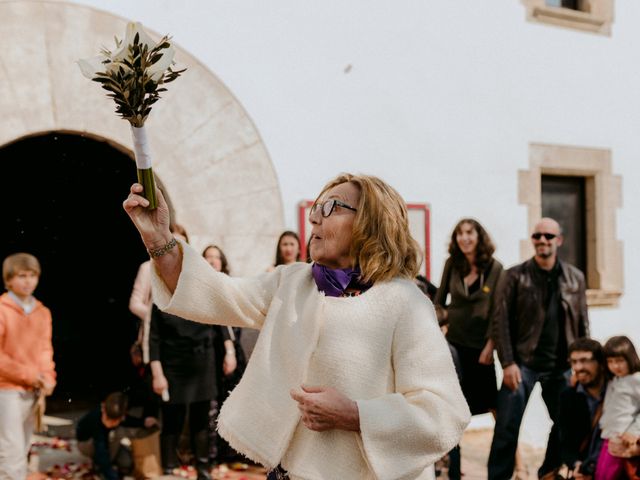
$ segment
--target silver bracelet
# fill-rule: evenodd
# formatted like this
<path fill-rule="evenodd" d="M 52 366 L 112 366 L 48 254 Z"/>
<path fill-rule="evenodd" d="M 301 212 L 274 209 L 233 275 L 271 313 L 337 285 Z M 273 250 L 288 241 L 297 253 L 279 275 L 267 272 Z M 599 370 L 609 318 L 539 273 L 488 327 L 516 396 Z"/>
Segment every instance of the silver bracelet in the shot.
<path fill-rule="evenodd" d="M 173 237 L 169 242 L 162 247 L 158 248 L 159 249 L 148 250 L 148 252 L 151 258 L 156 258 L 160 257 L 164 255 L 174 248 L 177 244 L 177 240 Z"/>

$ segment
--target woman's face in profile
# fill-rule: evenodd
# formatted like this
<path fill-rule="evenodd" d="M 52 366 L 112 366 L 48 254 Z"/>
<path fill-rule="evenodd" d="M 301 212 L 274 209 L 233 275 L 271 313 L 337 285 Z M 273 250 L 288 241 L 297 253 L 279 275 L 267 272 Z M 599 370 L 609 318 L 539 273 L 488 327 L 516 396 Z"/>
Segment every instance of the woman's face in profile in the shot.
<path fill-rule="evenodd" d="M 220 272 L 222 268 L 222 264 L 220 252 L 216 247 L 210 247 L 205 251 L 204 256 L 205 260 L 217 271 Z"/>
<path fill-rule="evenodd" d="M 340 206 L 336 205 L 329 217 L 322 217 L 321 208 L 316 208 L 310 219 L 312 224 L 310 246 L 311 257 L 316 262 L 329 268 L 349 268 L 352 263 L 350 252 L 352 241 L 352 233 L 356 212 Z M 358 207 L 361 194 L 359 188 L 351 183 L 343 183 L 332 188 L 325 192 L 322 197 L 318 199 L 318 204 L 322 204 L 328 200 L 336 199 L 354 208 Z"/>
<path fill-rule="evenodd" d="M 292 236 L 288 235 L 283 237 L 280 241 L 279 247 L 281 255 L 285 264 L 292 263 L 296 261 L 299 253 L 299 245 L 297 240 Z"/>
<path fill-rule="evenodd" d="M 468 223 L 463 223 L 456 234 L 456 241 L 461 251 L 464 255 L 469 255 L 475 253 L 478 243 L 478 235 L 477 231 L 472 224 Z"/>

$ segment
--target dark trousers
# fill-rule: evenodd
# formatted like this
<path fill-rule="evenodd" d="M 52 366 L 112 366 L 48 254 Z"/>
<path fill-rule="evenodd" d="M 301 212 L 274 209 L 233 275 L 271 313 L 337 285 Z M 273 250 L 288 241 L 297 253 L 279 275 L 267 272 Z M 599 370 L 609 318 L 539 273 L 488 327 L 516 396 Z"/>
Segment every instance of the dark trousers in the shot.
<path fill-rule="evenodd" d="M 566 386 L 566 379 L 561 371 L 545 372 L 537 372 L 520 364 L 522 382 L 515 391 L 511 391 L 504 383 L 498 394 L 496 423 L 488 463 L 488 480 L 507 480 L 512 477 L 515 464 L 515 459 L 521 422 L 531 393 L 536 383 L 540 382 L 542 389 L 542 396 L 554 426 L 550 433 L 544 461 L 539 470 L 539 475 L 546 473 L 561 465 L 559 446 L 558 430 L 556 424 L 560 393 Z"/>
<path fill-rule="evenodd" d="M 448 452 L 449 462 L 448 476 L 450 480 L 461 480 L 461 456 L 460 445 L 456 445 L 452 450 Z M 456 373 L 459 381 L 462 382 L 462 368 L 459 354 L 457 349 L 452 344 L 448 342 L 448 346 L 452 357 Z"/>
<path fill-rule="evenodd" d="M 162 427 L 161 440 L 163 467 L 167 469 L 179 466 L 179 460 L 177 454 L 178 441 L 183 430 L 188 408 L 189 426 L 191 448 L 198 464 L 209 464 L 209 419 L 210 401 L 202 401 L 189 404 L 166 404 L 161 405 L 162 413 Z"/>

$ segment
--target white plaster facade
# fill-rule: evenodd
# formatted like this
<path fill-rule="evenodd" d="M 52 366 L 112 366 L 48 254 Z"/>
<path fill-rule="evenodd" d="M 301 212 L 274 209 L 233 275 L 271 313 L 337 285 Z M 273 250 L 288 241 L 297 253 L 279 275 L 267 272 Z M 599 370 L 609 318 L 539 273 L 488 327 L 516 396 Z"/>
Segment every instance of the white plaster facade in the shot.
<path fill-rule="evenodd" d="M 243 232 L 257 221 L 269 235 L 283 226 L 296 229 L 296 204 L 302 199 L 313 198 L 327 180 L 342 170 L 378 174 L 393 184 L 408 201 L 432 204 L 432 271 L 438 284 L 450 229 L 461 216 L 474 216 L 484 224 L 498 245 L 497 255 L 506 266 L 521 261 L 521 242 L 529 237 L 527 206 L 519 203 L 519 172 L 530 169 L 530 145 L 538 143 L 610 150 L 612 174 L 622 179 L 621 206 L 615 211 L 615 240 L 622 242 L 624 291 L 616 308 L 591 308 L 592 334 L 600 340 L 617 333 L 628 333 L 639 345 L 640 278 L 633 272 L 640 264 L 640 223 L 637 219 L 640 203 L 636 185 L 640 179 L 640 81 L 639 46 L 640 1 L 616 0 L 610 37 L 527 21 L 526 5 L 519 0 L 402 1 L 328 0 L 320 2 L 237 0 L 191 0 L 187 3 L 167 0 L 78 0 L 74 3 L 107 10 L 124 18 L 138 20 L 156 32 L 170 33 L 183 49 L 178 59 L 195 75 L 209 77 L 213 71 L 247 110 L 271 156 L 283 200 L 271 200 L 269 212 L 242 217 L 230 233 Z M 21 97 L 21 118 L 37 118 L 40 102 L 48 102 L 53 90 L 61 88 L 54 111 L 68 102 L 78 102 L 87 123 L 96 115 L 111 119 L 106 133 L 127 146 L 126 126 L 114 116 L 99 92 L 75 71 L 74 59 L 89 55 L 114 34 L 122 32 L 124 24 L 92 25 L 79 14 L 66 18 L 60 35 L 68 40 L 63 50 L 53 46 L 54 55 L 24 69 L 59 72 L 53 77 L 69 79 L 61 84 L 32 85 L 37 98 Z M 158 173 L 165 182 L 171 181 L 171 158 L 183 154 L 180 142 L 193 127 L 188 121 L 172 122 L 169 136 L 164 130 L 162 112 L 181 110 L 189 91 L 187 75 L 172 85 L 150 125 L 158 131 L 153 141 L 166 160 L 158 160 Z M 213 135 L 239 135 L 242 145 L 259 138 L 246 122 L 239 132 L 229 116 L 221 116 L 204 131 L 198 155 L 207 155 Z M 5 15 L 0 14 L 1 68 L 6 69 L 24 54 L 10 39 L 23 33 L 9 26 Z M 5 129 L 20 132 L 20 120 L 4 113 L 6 91 L 0 81 L 0 105 Z M 538 444 L 542 437 L 538 421 L 529 419 L 524 438 Z M 0 11 L 30 9 L 35 1 L 0 1 Z M 193 199 L 171 191 L 179 214 L 188 213 Z M 260 238 L 248 236 L 240 240 L 243 251 L 262 248 Z M 65 116 L 41 119 L 45 126 L 68 121 Z M 225 238 L 222 247 L 230 250 L 237 239 Z M 199 92 L 209 102 L 218 90 Z M 43 45 L 30 42 L 21 47 L 30 51 Z M 273 181 L 268 170 L 255 181 Z M 192 181 L 210 185 L 210 179 L 195 176 Z M 258 259 L 250 259 L 256 269 L 262 269 Z M 33 38 L 41 38 L 41 31 L 32 31 Z"/>

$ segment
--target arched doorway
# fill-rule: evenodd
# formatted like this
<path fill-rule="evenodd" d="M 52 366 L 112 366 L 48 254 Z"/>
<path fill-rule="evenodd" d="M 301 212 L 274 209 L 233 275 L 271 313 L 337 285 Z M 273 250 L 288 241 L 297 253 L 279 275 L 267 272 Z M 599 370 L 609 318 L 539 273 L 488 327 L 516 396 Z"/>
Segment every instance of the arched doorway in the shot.
<path fill-rule="evenodd" d="M 163 181 L 179 220 L 188 230 L 191 242 L 197 250 L 210 243 L 218 244 L 225 250 L 233 275 L 247 275 L 263 271 L 271 264 L 276 240 L 284 227 L 284 216 L 278 180 L 265 145 L 258 130 L 240 102 L 217 76 L 184 49 L 176 47 L 176 63 L 188 69 L 155 106 L 148 122 L 148 131 L 155 172 Z M 78 59 L 93 55 L 125 30 L 127 20 L 105 11 L 67 2 L 40 0 L 23 0 L 18 2 L 0 2 L 0 17 L 9 28 L 0 30 L 0 43 L 5 46 L 3 57 L 11 68 L 0 69 L 0 104 L 4 120 L 0 124 L 0 145 L 10 144 L 18 139 L 49 131 L 71 131 L 105 139 L 126 149 L 132 149 L 131 133 L 127 123 L 114 114 L 114 105 L 95 84 L 82 76 L 75 63 Z M 161 37 L 153 32 L 153 25 L 146 25 L 151 36 L 157 39 Z"/>
<path fill-rule="evenodd" d="M 96 403 L 109 391 L 128 388 L 133 382 L 135 373 L 129 359 L 129 348 L 136 337 L 136 318 L 128 312 L 128 304 L 132 283 L 140 263 L 148 259 L 137 232 L 120 206 L 137 174 L 135 165 L 129 156 L 106 142 L 75 134 L 54 132 L 20 139 L 0 149 L 0 161 L 3 171 L 3 185 L 0 191 L 0 201 L 5 206 L 0 258 L 20 250 L 35 254 L 41 262 L 43 273 L 36 295 L 51 309 L 53 317 L 53 337 L 58 385 L 49 405 L 49 411 L 77 410 Z"/>

